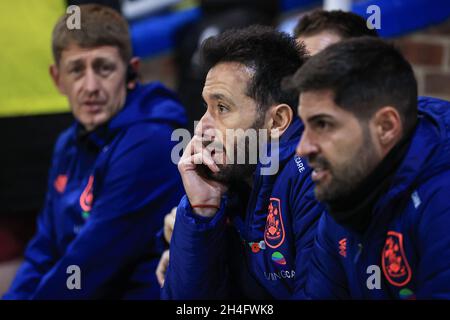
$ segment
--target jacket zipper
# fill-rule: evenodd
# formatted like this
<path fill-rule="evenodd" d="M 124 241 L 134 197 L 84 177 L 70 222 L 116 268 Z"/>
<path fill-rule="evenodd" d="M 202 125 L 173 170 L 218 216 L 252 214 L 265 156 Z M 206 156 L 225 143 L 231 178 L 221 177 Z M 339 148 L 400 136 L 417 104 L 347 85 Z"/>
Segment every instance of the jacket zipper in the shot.
<path fill-rule="evenodd" d="M 358 262 L 359 258 L 360 257 L 363 250 L 363 245 L 362 243 L 358 243 L 358 249 L 357 253 L 354 258 L 353 263 L 356 264 Z"/>

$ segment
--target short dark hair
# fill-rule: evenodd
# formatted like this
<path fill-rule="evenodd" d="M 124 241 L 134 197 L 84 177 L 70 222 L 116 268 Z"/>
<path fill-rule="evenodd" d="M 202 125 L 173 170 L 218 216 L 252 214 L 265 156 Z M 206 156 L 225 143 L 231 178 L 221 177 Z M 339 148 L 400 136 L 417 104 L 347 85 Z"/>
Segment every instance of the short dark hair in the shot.
<path fill-rule="evenodd" d="M 113 9 L 109 7 L 96 4 L 88 4 L 79 6 L 80 10 L 80 29 L 68 29 L 66 22 L 71 15 L 67 13 L 60 18 L 53 29 L 52 38 L 52 50 L 55 62 L 58 64 L 60 60 L 62 51 L 66 49 L 70 44 L 75 44 L 83 48 L 91 48 L 105 45 L 116 46 L 125 64 L 127 65 L 132 56 L 132 50 L 130 36 L 127 22 L 120 14 Z"/>
<path fill-rule="evenodd" d="M 281 83 L 285 77 L 292 76 L 305 61 L 307 56 L 304 47 L 296 43 L 295 39 L 286 34 L 266 26 L 255 25 L 246 28 L 229 30 L 217 36 L 209 38 L 203 43 L 201 50 L 202 64 L 205 71 L 222 62 L 235 62 L 240 63 L 255 70 L 254 74 L 247 88 L 247 95 L 255 100 L 261 111 L 265 112 L 273 104 L 287 103 L 295 111 L 298 100 L 296 90 L 282 88 Z"/>
<path fill-rule="evenodd" d="M 328 11 L 322 10 L 316 10 L 312 12 L 301 17 L 301 18 L 294 30 L 295 39 L 301 36 L 313 36 L 323 31 L 327 31 L 335 33 L 344 39 L 365 36 L 372 36 L 377 37 L 378 35 L 376 29 L 369 29 L 364 18 L 354 13 L 341 11 L 341 10 Z"/>
<path fill-rule="evenodd" d="M 332 45 L 312 57 L 299 69 L 291 80 L 291 84 L 298 89 L 300 93 L 309 91 L 332 90 L 334 94 L 334 101 L 338 106 L 351 112 L 360 119 L 368 119 L 380 108 L 387 105 L 395 107 L 399 112 L 406 133 L 413 129 L 417 120 L 417 83 L 411 66 L 402 55 L 392 44 L 377 38 L 369 37 L 363 37 L 346 40 Z"/>

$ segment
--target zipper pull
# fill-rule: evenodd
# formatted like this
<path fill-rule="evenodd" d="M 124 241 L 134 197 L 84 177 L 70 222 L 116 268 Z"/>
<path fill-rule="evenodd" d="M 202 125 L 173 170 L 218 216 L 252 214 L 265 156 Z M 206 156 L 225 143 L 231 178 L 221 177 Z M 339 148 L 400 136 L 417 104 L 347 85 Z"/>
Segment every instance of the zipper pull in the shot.
<path fill-rule="evenodd" d="M 363 248 L 363 246 L 361 242 L 360 244 L 359 242 L 358 247 L 359 248 L 357 254 L 356 254 L 353 262 L 355 265 L 358 260 L 362 252 Z"/>

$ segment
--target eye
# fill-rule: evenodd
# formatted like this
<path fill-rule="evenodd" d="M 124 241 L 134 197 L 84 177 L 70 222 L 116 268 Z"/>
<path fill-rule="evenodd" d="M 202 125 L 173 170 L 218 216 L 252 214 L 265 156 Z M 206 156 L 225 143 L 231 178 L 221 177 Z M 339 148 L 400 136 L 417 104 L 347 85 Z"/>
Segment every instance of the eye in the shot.
<path fill-rule="evenodd" d="M 317 126 L 320 128 L 326 128 L 328 124 L 326 121 L 320 120 L 318 121 L 317 122 Z"/>
<path fill-rule="evenodd" d="M 319 119 L 314 122 L 314 126 L 316 130 L 320 130 L 322 131 L 327 130 L 331 127 L 331 123 L 327 121 L 322 119 Z"/>
<path fill-rule="evenodd" d="M 81 66 L 75 66 L 69 69 L 69 73 L 76 76 L 82 73 L 83 69 Z"/>
<path fill-rule="evenodd" d="M 99 72 L 102 76 L 106 76 L 110 74 L 115 69 L 113 65 L 109 64 L 102 64 L 99 68 Z"/>
<path fill-rule="evenodd" d="M 228 108 L 225 106 L 221 104 L 218 104 L 218 107 L 219 113 L 224 113 L 228 111 Z"/>

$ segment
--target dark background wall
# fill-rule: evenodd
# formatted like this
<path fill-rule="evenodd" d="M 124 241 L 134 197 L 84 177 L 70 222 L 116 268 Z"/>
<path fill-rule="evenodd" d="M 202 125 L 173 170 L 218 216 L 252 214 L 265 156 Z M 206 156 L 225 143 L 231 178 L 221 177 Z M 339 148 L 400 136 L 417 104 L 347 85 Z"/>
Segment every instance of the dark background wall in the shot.
<path fill-rule="evenodd" d="M 46 189 L 48 168 L 50 164 L 53 146 L 59 133 L 69 126 L 73 120 L 71 113 L 58 114 L 0 118 L 0 146 L 1 150 L 0 163 L 0 261 L 6 260 L 22 252 L 23 247 L 33 234 L 35 226 L 35 218 L 42 206 Z"/>

